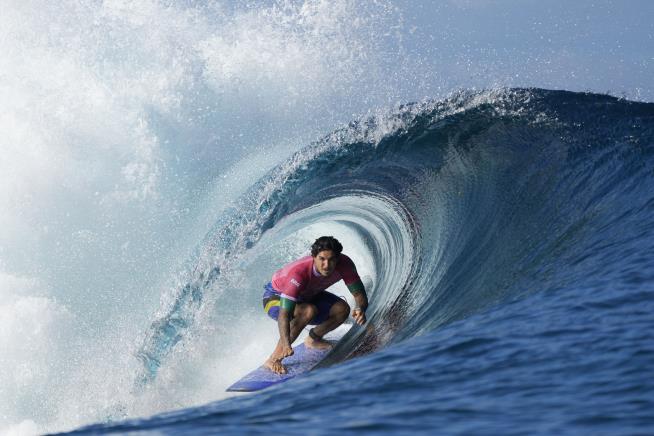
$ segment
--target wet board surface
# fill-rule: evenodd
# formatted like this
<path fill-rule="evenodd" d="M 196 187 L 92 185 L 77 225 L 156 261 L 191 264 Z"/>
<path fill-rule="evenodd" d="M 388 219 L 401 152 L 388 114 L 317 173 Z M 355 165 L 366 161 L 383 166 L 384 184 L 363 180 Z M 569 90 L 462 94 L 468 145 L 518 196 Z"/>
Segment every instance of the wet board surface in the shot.
<path fill-rule="evenodd" d="M 294 354 L 282 361 L 287 370 L 287 374 L 277 374 L 265 367 L 263 365 L 246 375 L 228 388 L 227 392 L 251 392 L 261 390 L 273 385 L 281 383 L 309 371 L 315 366 L 328 354 L 330 350 L 319 350 L 307 348 L 303 343 L 293 348 Z M 336 341 L 330 341 L 333 345 Z"/>
<path fill-rule="evenodd" d="M 303 374 L 311 370 L 328 355 L 331 349 L 323 350 L 319 350 L 308 348 L 304 345 L 304 339 L 302 336 L 297 340 L 302 342 L 298 345 L 293 347 L 294 355 L 284 359 L 283 364 L 287 370 L 287 374 L 277 374 L 262 365 L 250 372 L 225 390 L 229 392 L 252 392 L 261 390 L 266 388 L 286 381 Z M 333 347 L 345 336 L 352 327 L 352 323 L 346 322 L 327 334 L 323 339 L 329 342 Z"/>

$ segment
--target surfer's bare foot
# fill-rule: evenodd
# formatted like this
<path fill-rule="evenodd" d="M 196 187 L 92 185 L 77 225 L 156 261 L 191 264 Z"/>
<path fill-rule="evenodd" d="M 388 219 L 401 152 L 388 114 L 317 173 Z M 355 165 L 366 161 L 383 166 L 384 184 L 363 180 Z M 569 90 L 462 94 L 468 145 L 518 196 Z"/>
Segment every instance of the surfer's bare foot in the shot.
<path fill-rule="evenodd" d="M 319 349 L 321 350 L 328 349 L 332 348 L 332 345 L 328 342 L 322 339 L 317 340 L 312 338 L 309 336 L 305 339 L 304 343 L 306 347 L 313 349 Z"/>
<path fill-rule="evenodd" d="M 272 371 L 278 374 L 286 374 L 287 372 L 286 368 L 282 364 L 281 360 L 277 360 L 272 358 L 269 358 L 264 364 L 264 366 L 268 368 Z"/>

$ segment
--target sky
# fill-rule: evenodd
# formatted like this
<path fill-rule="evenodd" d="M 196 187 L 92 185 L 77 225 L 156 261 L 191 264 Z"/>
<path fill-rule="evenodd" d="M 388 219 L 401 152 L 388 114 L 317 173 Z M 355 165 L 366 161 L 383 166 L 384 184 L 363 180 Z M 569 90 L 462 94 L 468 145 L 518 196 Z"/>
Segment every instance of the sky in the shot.
<path fill-rule="evenodd" d="M 654 2 L 646 0 L 628 0 L 620 1 L 598 0 L 585 1 L 487 0 L 411 1 L 403 0 L 394 3 L 400 10 L 404 20 L 404 43 L 407 51 L 418 54 L 423 61 L 424 75 L 429 76 L 431 86 L 445 90 L 460 87 L 486 88 L 495 84 L 506 86 L 534 86 L 547 88 L 608 93 L 637 100 L 654 101 Z"/>

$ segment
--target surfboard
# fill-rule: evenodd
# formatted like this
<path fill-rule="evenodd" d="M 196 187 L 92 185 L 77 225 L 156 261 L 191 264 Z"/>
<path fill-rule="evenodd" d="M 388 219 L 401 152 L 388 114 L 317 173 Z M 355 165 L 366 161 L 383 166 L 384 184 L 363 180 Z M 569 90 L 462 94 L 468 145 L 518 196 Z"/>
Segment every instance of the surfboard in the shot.
<path fill-rule="evenodd" d="M 268 368 L 263 365 L 249 373 L 228 388 L 227 392 L 252 392 L 261 390 L 266 388 L 286 381 L 309 371 L 314 367 L 328 354 L 330 350 L 319 350 L 307 348 L 304 343 L 293 347 L 294 354 L 282 361 L 287 370 L 287 374 L 276 374 Z"/>
<path fill-rule="evenodd" d="M 307 348 L 302 341 L 299 345 L 293 347 L 294 354 L 282 361 L 287 370 L 287 374 L 277 374 L 262 365 L 247 374 L 225 390 L 229 392 L 251 392 L 258 391 L 277 384 L 284 382 L 308 372 L 314 368 L 319 362 L 325 358 L 331 349 L 321 350 Z M 342 324 L 333 331 L 327 334 L 324 339 L 334 345 L 347 333 L 352 326 L 349 324 Z"/>

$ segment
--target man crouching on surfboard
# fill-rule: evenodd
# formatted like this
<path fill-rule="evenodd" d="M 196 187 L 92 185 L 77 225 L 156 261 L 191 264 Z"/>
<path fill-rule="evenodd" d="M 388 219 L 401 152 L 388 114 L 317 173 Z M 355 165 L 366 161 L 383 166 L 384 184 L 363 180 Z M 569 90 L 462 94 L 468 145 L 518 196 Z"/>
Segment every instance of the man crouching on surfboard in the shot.
<path fill-rule="evenodd" d="M 311 247 L 311 256 L 305 256 L 291 263 L 274 273 L 272 281 L 264 287 L 263 303 L 264 309 L 271 318 L 277 320 L 280 338 L 274 351 L 264 365 L 276 373 L 285 374 L 287 369 L 281 364 L 283 359 L 293 355 L 292 344 L 306 325 L 314 325 L 305 341 L 305 347 L 319 349 L 331 348 L 330 344 L 321 338 L 327 333 L 333 330 L 346 320 L 351 309 L 344 300 L 324 290 L 342 279 L 354 297 L 357 307 L 351 312 L 354 319 L 360 326 L 366 322 L 365 312 L 368 305 L 368 301 L 364 286 L 351 259 L 347 256 L 341 253 L 343 248 L 337 239 L 330 236 L 324 236 L 317 239 Z"/>

